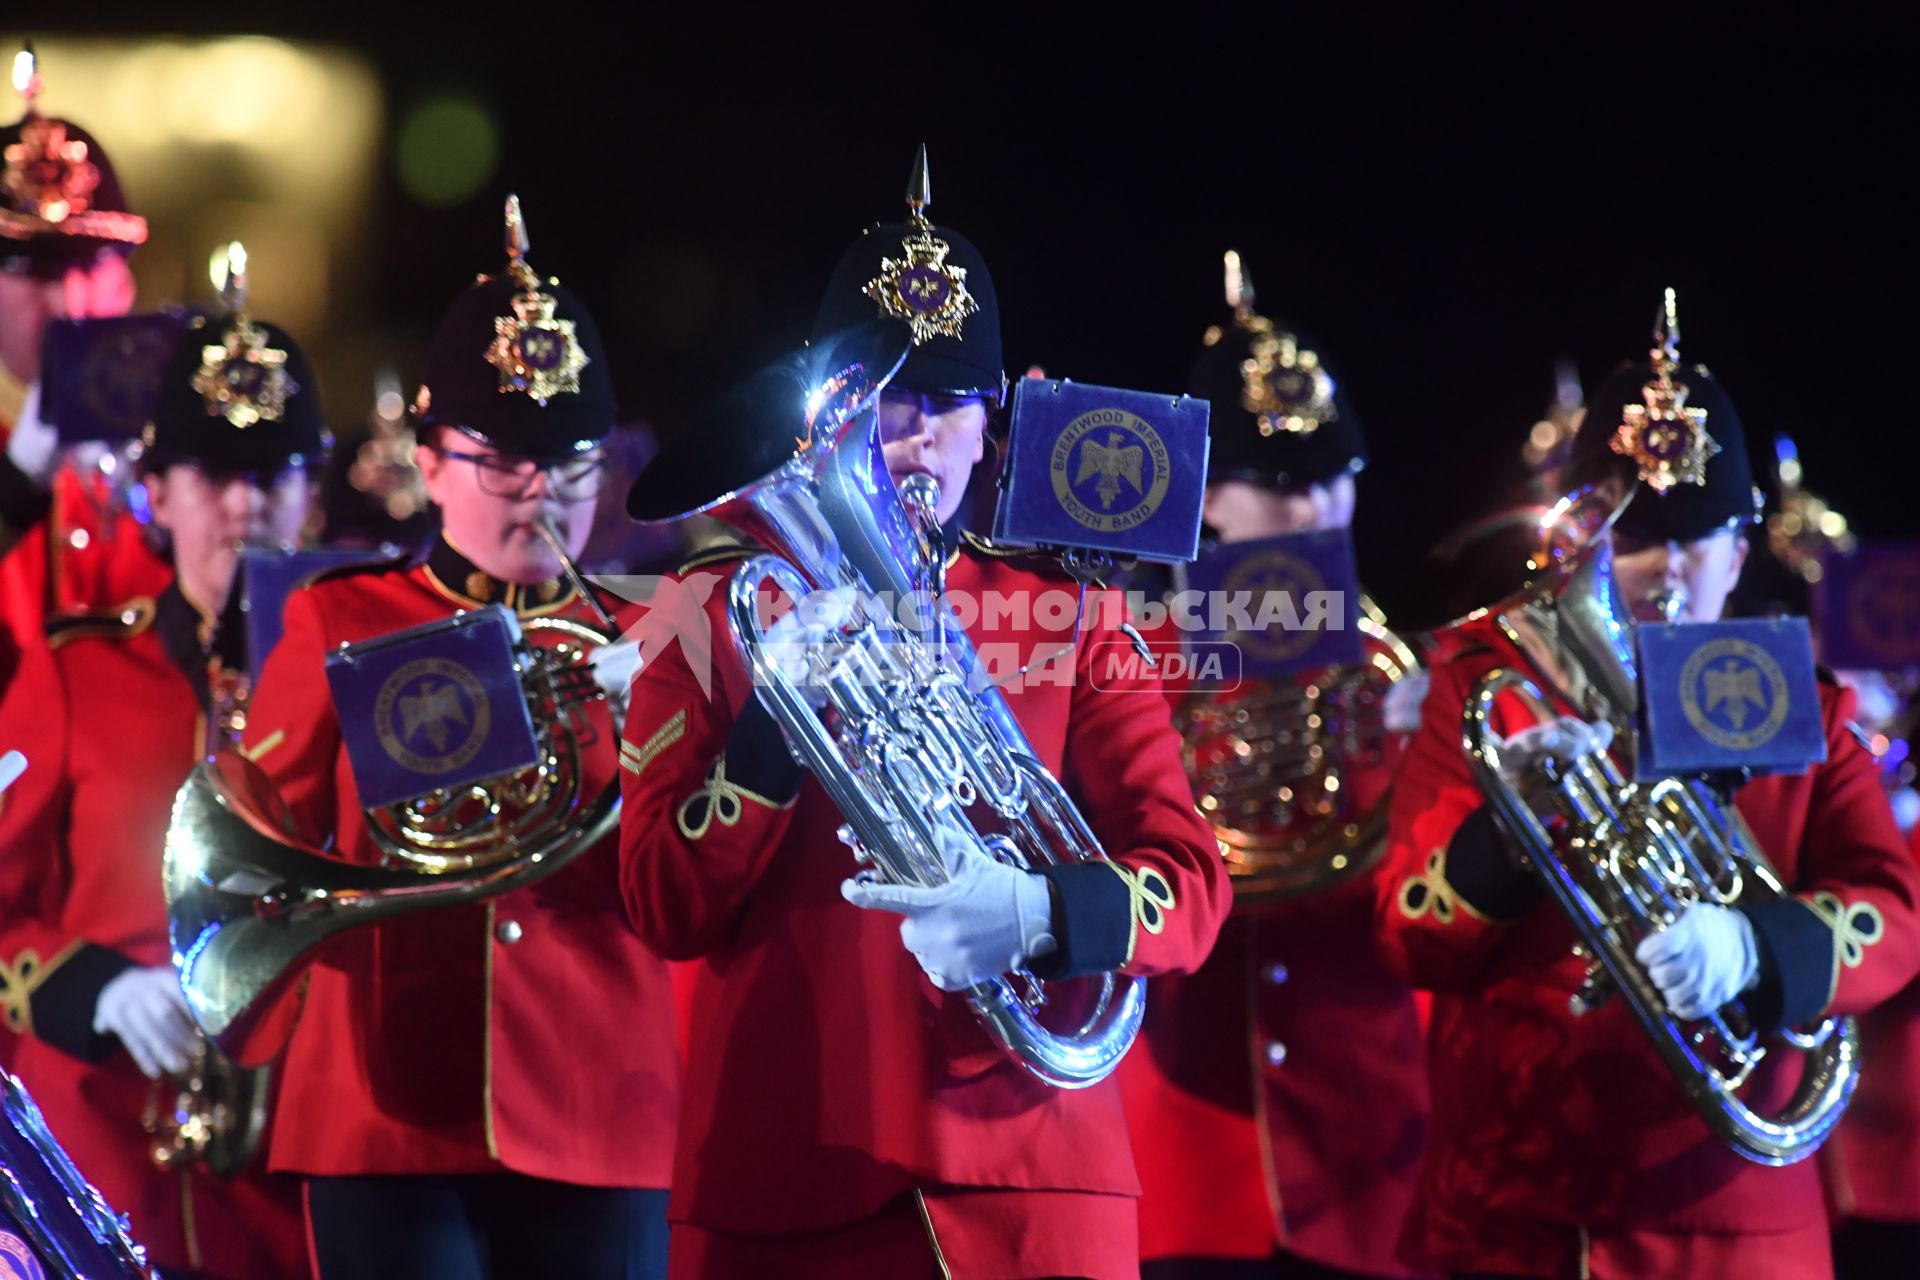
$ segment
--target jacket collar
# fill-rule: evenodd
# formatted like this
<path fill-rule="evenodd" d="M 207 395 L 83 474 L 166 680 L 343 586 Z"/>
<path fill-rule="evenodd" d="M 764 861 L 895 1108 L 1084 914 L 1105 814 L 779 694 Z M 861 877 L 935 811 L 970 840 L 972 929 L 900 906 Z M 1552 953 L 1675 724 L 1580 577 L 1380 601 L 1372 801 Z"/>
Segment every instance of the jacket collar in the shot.
<path fill-rule="evenodd" d="M 210 704 L 210 685 L 215 679 L 243 675 L 247 670 L 247 631 L 237 582 L 226 607 L 217 617 L 184 595 L 177 578 L 160 594 L 155 605 L 154 629 L 169 660 L 188 678 L 203 709 Z"/>
<path fill-rule="evenodd" d="M 442 533 L 428 553 L 423 569 L 431 585 L 444 596 L 465 608 L 478 608 L 498 602 L 521 616 L 532 616 L 560 611 L 572 603 L 576 594 L 564 576 L 533 584 L 512 583 L 491 576 L 481 570 Z"/>

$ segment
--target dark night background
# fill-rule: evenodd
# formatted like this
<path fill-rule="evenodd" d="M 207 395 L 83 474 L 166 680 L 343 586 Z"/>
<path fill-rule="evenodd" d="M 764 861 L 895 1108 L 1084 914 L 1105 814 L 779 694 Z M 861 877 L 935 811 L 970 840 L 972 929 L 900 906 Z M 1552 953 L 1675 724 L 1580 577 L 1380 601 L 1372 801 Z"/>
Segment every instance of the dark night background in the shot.
<path fill-rule="evenodd" d="M 803 338 L 829 267 L 862 222 L 896 217 L 915 144 L 930 144 L 936 220 L 963 230 L 986 254 L 1000 292 L 1009 367 L 1154 390 L 1182 385 L 1202 328 L 1220 318 L 1220 251 L 1239 248 L 1259 289 L 1261 310 L 1303 326 L 1336 364 L 1368 429 L 1375 463 L 1360 481 L 1361 568 L 1389 609 L 1419 600 L 1419 553 L 1516 477 L 1519 444 L 1550 398 L 1554 357 L 1571 355 L 1590 388 L 1617 362 L 1642 352 L 1661 287 L 1678 288 L 1686 357 L 1708 363 L 1737 397 L 1759 462 L 1777 429 L 1798 437 L 1809 483 L 1869 535 L 1920 535 L 1909 487 L 1920 452 L 1908 422 L 1914 101 L 1910 34 L 1896 17 L 1838 7 L 1693 25 L 1656 6 L 1586 6 L 1559 30 L 1496 8 L 1460 16 L 1374 5 L 1337 24 L 1277 5 L 1259 17 L 1200 5 L 1082 11 L 1058 5 L 786 11 L 631 8 L 616 16 L 554 4 L 367 19 L 344 10 L 94 10 L 84 34 L 258 32 L 348 46 L 370 58 L 386 87 L 390 123 L 422 94 L 462 88 L 489 104 L 504 140 L 499 165 L 481 193 L 450 209 L 411 204 L 385 167 L 368 272 L 381 326 L 426 336 L 450 295 L 498 256 L 498 202 L 512 188 L 526 201 L 538 264 L 583 295 L 606 331 L 623 410 L 668 432 L 732 379 Z"/>

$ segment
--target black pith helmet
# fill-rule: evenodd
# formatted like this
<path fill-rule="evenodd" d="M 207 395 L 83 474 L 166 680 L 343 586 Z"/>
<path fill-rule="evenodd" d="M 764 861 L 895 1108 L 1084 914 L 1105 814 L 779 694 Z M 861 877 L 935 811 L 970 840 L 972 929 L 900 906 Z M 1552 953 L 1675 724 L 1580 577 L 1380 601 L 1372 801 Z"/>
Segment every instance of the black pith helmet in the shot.
<path fill-rule="evenodd" d="M 1316 344 L 1291 325 L 1255 313 L 1253 288 L 1236 252 L 1225 254 L 1227 300 L 1232 317 L 1207 329 L 1189 380 L 1189 393 L 1210 402 L 1208 481 L 1243 480 L 1270 488 L 1310 485 L 1362 470 L 1367 461 L 1363 432 L 1338 379 Z"/>
<path fill-rule="evenodd" d="M 870 225 L 842 255 L 820 304 L 812 332 L 816 339 L 847 330 L 880 315 L 899 321 L 912 329 L 914 348 L 890 386 L 923 394 L 978 395 L 997 405 L 1005 401 L 1006 387 L 997 296 L 986 262 L 971 242 L 954 230 L 932 224 L 923 213 L 930 204 L 930 184 L 925 145 L 917 153 L 908 188 L 909 222 Z"/>
<path fill-rule="evenodd" d="M 481 276 L 455 299 L 440 322 L 429 353 L 427 375 L 414 400 L 413 415 L 422 427 L 449 426 L 473 435 L 505 454 L 559 459 L 597 446 L 613 429 L 615 410 L 611 380 L 597 325 L 580 300 L 553 278 L 540 279 L 526 261 L 528 241 L 517 196 L 509 196 L 506 203 L 507 270 L 499 276 Z"/>

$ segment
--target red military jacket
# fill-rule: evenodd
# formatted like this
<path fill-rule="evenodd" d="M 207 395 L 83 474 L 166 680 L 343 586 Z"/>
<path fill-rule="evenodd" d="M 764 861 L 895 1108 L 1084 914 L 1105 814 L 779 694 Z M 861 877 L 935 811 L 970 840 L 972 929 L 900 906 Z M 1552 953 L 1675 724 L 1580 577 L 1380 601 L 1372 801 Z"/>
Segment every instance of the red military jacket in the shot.
<path fill-rule="evenodd" d="M 1592 1234 L 1647 1231 L 1711 1240 L 1723 1267 L 1798 1274 L 1774 1242 L 1807 1227 L 1823 1213 L 1815 1161 L 1773 1169 L 1748 1162 L 1710 1133 L 1619 997 L 1578 1018 L 1567 1007 L 1586 970 L 1565 917 L 1507 862 L 1461 749 L 1461 714 L 1468 691 L 1480 676 L 1519 657 L 1489 624 L 1439 666 L 1392 802 L 1389 846 L 1376 907 L 1383 955 L 1413 982 L 1436 991 L 1430 1060 L 1433 1101 L 1433 1144 L 1403 1248 L 1411 1261 L 1441 1269 L 1574 1275 Z M 1847 728 L 1854 695 L 1822 684 L 1829 759 L 1802 776 L 1765 778 L 1741 789 L 1736 804 L 1793 897 L 1770 907 L 1747 907 L 1763 954 L 1764 987 L 1788 1024 L 1865 1011 L 1903 986 L 1920 966 L 1920 876 L 1903 848 L 1870 757 Z M 1775 1053 L 1741 1096 L 1762 1112 L 1778 1110 L 1798 1080 L 1798 1056 Z M 1495 710 L 1507 734 L 1531 721 L 1504 704 Z M 1826 1267 L 1824 1253 L 1803 1260 L 1808 1274 Z"/>
<path fill-rule="evenodd" d="M 1427 1103 L 1423 1029 L 1415 995 L 1377 956 L 1372 927 L 1375 871 L 1367 871 L 1304 897 L 1270 904 L 1237 904 L 1213 952 L 1196 974 L 1158 976 L 1150 986 L 1143 1045 L 1118 1070 L 1143 1189 L 1140 1211 L 1142 1256 L 1265 1259 L 1277 1249 L 1345 1271 L 1378 1276 L 1409 1275 L 1396 1257 L 1397 1230 L 1412 1200 L 1424 1150 Z M 1392 734 L 1377 762 L 1342 771 L 1343 790 L 1357 813 L 1384 803 L 1406 741 Z M 1153 636 L 1156 645 L 1179 642 L 1170 630 Z"/>
<path fill-rule="evenodd" d="M 1413 991 L 1376 954 L 1372 926 L 1375 874 L 1372 870 L 1297 900 L 1238 910 L 1226 924 L 1213 953 L 1196 974 L 1160 976 L 1151 984 L 1143 1043 L 1119 1070 L 1141 1182 L 1142 1257 L 1266 1258 L 1277 1249 L 1358 1275 L 1409 1275 L 1395 1255 L 1396 1234 L 1414 1196 L 1428 1126 L 1423 1030 Z M 1350 785 L 1385 784 L 1384 770 L 1345 775 Z"/>
<path fill-rule="evenodd" d="M 170 566 L 147 545 L 144 528 L 127 512 L 115 509 L 105 477 L 63 466 L 55 475 L 51 493 L 42 492 L 0 452 L 0 683 L 5 681 L 22 661 L 33 664 L 32 678 L 46 679 L 40 658 L 42 621 L 51 616 L 106 606 L 140 596 L 157 596 L 171 580 Z M 22 411 L 27 389 L 0 367 L 0 449 Z"/>
<path fill-rule="evenodd" d="M 132 1235 L 159 1265 L 239 1280 L 306 1275 L 305 1244 L 294 1183 L 258 1171 L 223 1180 L 195 1165 L 164 1172 L 153 1163 L 142 1115 L 150 1104 L 172 1105 L 173 1090 L 146 1080 L 117 1040 L 92 1031 L 99 990 L 130 965 L 165 965 L 170 955 L 160 867 L 173 796 L 204 749 L 209 658 L 202 618 L 174 587 L 158 599 L 138 599 L 109 614 L 54 623 L 48 678 L 14 681 L 0 707 L 0 741 L 29 755 L 29 770 L 0 800 L 0 999 L 9 1029 L 21 1036 L 10 1063 L 41 1107 L 56 1139 L 117 1211 L 129 1214 Z"/>
<path fill-rule="evenodd" d="M 1862 1068 L 1860 1084 L 1846 1116 L 1821 1155 L 1823 1169 L 1828 1175 L 1830 1205 L 1838 1216 L 1902 1222 L 1920 1221 L 1920 981 L 1914 982 L 1860 1019 Z M 1910 852 L 1920 862 L 1920 827 L 1911 836 Z"/>
<path fill-rule="evenodd" d="M 725 615 L 727 561 L 701 565 L 657 594 L 648 621 L 676 627 L 676 640 L 652 652 L 636 680 L 626 733 L 621 872 L 629 910 L 643 933 L 671 958 L 699 958 L 686 1097 L 669 1216 L 722 1232 L 787 1233 L 860 1220 L 908 1189 L 936 1186 L 1038 1189 L 1138 1195 L 1118 1089 L 1110 1081 L 1078 1091 L 1047 1087 L 1002 1053 L 979 1026 L 963 995 L 938 992 L 901 944 L 899 916 L 847 904 L 840 884 L 858 868 L 834 834 L 842 819 L 816 781 L 787 777 L 795 798 L 781 804 L 750 783 L 778 775 L 786 752 L 734 652 Z M 987 606 L 962 620 L 991 671 L 1043 658 L 1005 695 L 1042 762 L 1068 787 L 1113 861 L 1054 873 L 1061 964 L 1076 972 L 1114 968 L 1140 975 L 1195 968 L 1215 940 L 1230 894 L 1213 839 L 1194 809 L 1164 699 L 1151 675 L 1095 673 L 1094 656 L 1128 647 L 1111 615 L 1074 632 L 1075 586 L 1061 575 L 971 546 L 951 564 L 949 591 Z M 711 685 L 698 659 L 711 637 Z"/>
<path fill-rule="evenodd" d="M 342 934 L 311 974 L 285 1064 L 271 1152 L 272 1167 L 314 1175 L 516 1172 L 586 1186 L 665 1187 L 680 1086 L 672 996 L 665 964 L 632 930 L 621 904 L 615 842 L 610 838 L 546 880 L 486 902 L 437 909 Z M 373 864 L 380 857 L 367 828 L 324 671 L 324 656 L 344 643 L 371 639 L 497 601 L 527 620 L 556 616 L 591 623 L 591 608 L 559 581 L 525 587 L 490 579 L 442 540 L 421 565 L 344 572 L 292 593 L 284 611 L 285 635 L 264 668 L 249 715 L 246 749 L 278 787 L 303 834 L 351 862 Z M 616 776 L 617 735 L 604 702 L 586 708 L 594 737 L 585 746 L 589 798 Z"/>

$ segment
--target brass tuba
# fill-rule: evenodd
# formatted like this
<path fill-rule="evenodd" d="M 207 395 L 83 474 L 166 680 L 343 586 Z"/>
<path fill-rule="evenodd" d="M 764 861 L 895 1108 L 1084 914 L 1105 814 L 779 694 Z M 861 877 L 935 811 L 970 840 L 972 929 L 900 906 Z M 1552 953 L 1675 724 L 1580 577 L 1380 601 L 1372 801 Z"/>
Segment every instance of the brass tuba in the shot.
<path fill-rule="evenodd" d="M 924 481 L 911 489 L 912 517 L 883 464 L 877 431 L 877 396 L 908 351 L 905 331 L 877 321 L 843 333 L 759 373 L 674 439 L 640 478 L 628 507 L 638 520 L 663 522 L 701 513 L 718 518 L 769 550 L 740 565 L 731 579 L 729 605 L 732 637 L 762 697 L 801 762 L 815 775 L 846 821 L 839 834 L 858 860 L 887 882 L 931 885 L 948 877 L 935 841 L 938 829 L 975 842 L 1002 860 L 1023 866 L 1103 858 L 1098 841 L 1060 784 L 1041 763 L 997 688 L 983 686 L 971 641 L 941 606 L 943 555 L 930 522 L 937 495 Z M 1024 971 L 976 983 L 966 995 L 990 1035 L 1040 1080 L 1061 1088 L 1081 1088 L 1105 1078 L 1131 1046 L 1144 1013 L 1144 981 L 1109 974 L 1048 985 Z M 831 725 L 764 652 L 759 589 L 769 579 L 798 606 L 813 591 L 851 584 L 866 597 L 918 602 L 919 616 L 893 623 L 875 613 L 811 658 L 830 700 Z"/>
<path fill-rule="evenodd" d="M 1297 679 L 1252 681 L 1230 692 L 1197 689 L 1179 707 L 1174 720 L 1183 740 L 1183 755 L 1200 811 L 1209 822 L 1233 880 L 1236 904 L 1286 899 L 1326 888 L 1370 867 L 1385 849 L 1387 799 L 1362 810 L 1342 784 L 1348 771 L 1380 762 L 1386 738 L 1383 704 L 1392 686 L 1419 670 L 1414 652 L 1387 627 L 1385 616 L 1369 600 L 1361 600 L 1362 663 Z"/>
<path fill-rule="evenodd" d="M 1858 1046 L 1851 1019 L 1829 1018 L 1810 1030 L 1782 1029 L 1774 1043 L 1764 1043 L 1738 998 L 1698 1021 L 1678 1022 L 1633 954 L 1640 939 L 1667 926 L 1692 902 L 1728 904 L 1786 897 L 1785 889 L 1737 811 L 1697 779 L 1630 782 L 1612 754 L 1632 755 L 1637 682 L 1632 620 L 1612 583 L 1610 529 L 1628 489 L 1617 477 L 1577 490 L 1543 515 L 1529 580 L 1519 593 L 1463 621 L 1490 620 L 1525 657 L 1524 669 L 1500 668 L 1481 678 L 1468 696 L 1461 730 L 1471 769 L 1506 834 L 1571 923 L 1590 966 L 1584 985 L 1570 1000 L 1576 1015 L 1615 995 L 1623 999 L 1710 1128 L 1744 1158 L 1766 1165 L 1792 1164 L 1812 1154 L 1838 1122 L 1858 1081 Z M 1557 714 L 1549 694 L 1591 721 L 1608 721 L 1615 731 L 1614 748 L 1544 766 L 1542 782 L 1568 825 L 1568 834 L 1553 836 L 1499 768 L 1503 738 L 1492 725 L 1495 703 L 1516 695 L 1544 720 Z M 1796 1092 L 1778 1115 L 1759 1114 L 1738 1095 L 1763 1060 L 1774 1052 L 1803 1055 Z"/>
<path fill-rule="evenodd" d="M 538 762 L 523 771 L 365 811 L 369 829 L 385 860 L 378 866 L 353 865 L 298 840 L 263 772 L 237 752 L 218 752 L 197 767 L 176 796 L 166 843 L 165 884 L 173 956 L 195 1020 L 214 1044 L 243 1062 L 265 1062 L 283 1047 L 293 1025 L 282 1002 L 320 945 L 348 929 L 439 907 L 484 900 L 543 880 L 617 829 L 619 809 L 618 774 L 595 794 L 587 790 L 584 759 L 599 735 L 585 714 L 588 703 L 604 698 L 587 665 L 591 653 L 617 636 L 617 627 L 602 609 L 599 627 L 560 617 L 524 619 L 516 660 L 535 729 Z M 550 529 L 545 529 L 575 586 L 597 610 L 598 605 Z"/>

